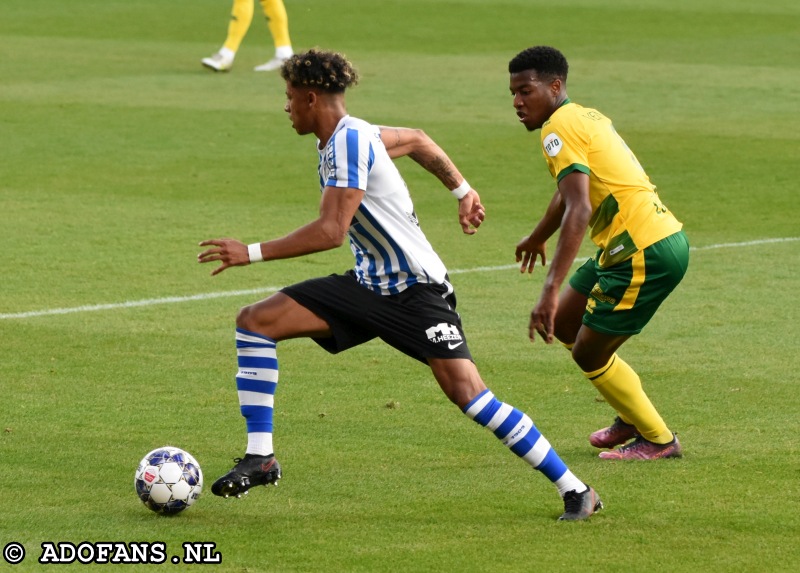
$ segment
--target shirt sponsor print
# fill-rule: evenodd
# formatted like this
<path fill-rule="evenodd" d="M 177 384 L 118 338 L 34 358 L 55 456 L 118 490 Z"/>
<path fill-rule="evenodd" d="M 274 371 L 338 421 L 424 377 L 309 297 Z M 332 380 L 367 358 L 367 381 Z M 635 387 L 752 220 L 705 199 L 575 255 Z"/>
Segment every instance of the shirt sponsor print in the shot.
<path fill-rule="evenodd" d="M 543 148 L 547 155 L 551 157 L 555 157 L 559 153 L 563 147 L 563 145 L 557 133 L 550 133 L 544 138 L 542 142 Z"/>

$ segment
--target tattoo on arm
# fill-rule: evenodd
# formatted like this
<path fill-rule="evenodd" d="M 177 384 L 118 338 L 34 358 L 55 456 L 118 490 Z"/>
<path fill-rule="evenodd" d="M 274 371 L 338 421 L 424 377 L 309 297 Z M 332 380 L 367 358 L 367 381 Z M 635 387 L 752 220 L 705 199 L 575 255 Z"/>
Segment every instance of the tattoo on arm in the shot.
<path fill-rule="evenodd" d="M 427 155 L 419 153 L 411 153 L 410 157 L 428 171 L 434 175 L 444 184 L 450 188 L 457 186 L 459 182 L 456 179 L 455 168 L 451 161 L 440 155 Z"/>
<path fill-rule="evenodd" d="M 380 130 L 380 134 L 384 144 L 387 150 L 393 150 L 398 148 L 401 144 L 401 130 L 397 128 L 390 128 L 381 126 Z M 390 140 L 390 134 L 394 134 L 394 141 Z"/>
<path fill-rule="evenodd" d="M 396 158 L 406 155 L 436 177 L 446 186 L 450 189 L 457 187 L 461 181 L 460 173 L 444 151 L 420 130 L 416 130 L 405 128 L 395 128 L 381 127 L 381 137 L 387 150 L 392 158 Z M 394 138 L 389 134 L 390 130 L 394 133 Z"/>

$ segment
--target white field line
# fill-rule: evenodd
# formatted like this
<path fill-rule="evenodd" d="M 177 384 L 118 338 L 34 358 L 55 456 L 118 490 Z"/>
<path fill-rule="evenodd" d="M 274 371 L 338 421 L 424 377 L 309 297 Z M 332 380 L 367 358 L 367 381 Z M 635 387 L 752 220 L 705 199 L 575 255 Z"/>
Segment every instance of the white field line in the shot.
<path fill-rule="evenodd" d="M 80 306 L 13 313 L 0 314 L 0 320 L 32 318 L 36 317 L 121 309 L 206 300 L 218 298 L 264 294 L 277 292 L 281 287 L 268 286 L 254 289 L 238 290 L 198 294 L 194 295 L 157 298 L 123 302 Z M 691 248 L 692 251 L 704 251 L 728 248 L 739 248 L 778 243 L 795 242 L 800 241 L 800 237 L 788 237 L 786 238 L 773 238 L 733 243 L 723 243 Z M 495 266 L 484 266 L 467 269 L 456 269 L 448 271 L 450 275 L 480 272 L 489 272 L 506 270 L 518 268 L 518 264 Z M 575 260 L 582 261 L 586 260 L 585 256 Z"/>

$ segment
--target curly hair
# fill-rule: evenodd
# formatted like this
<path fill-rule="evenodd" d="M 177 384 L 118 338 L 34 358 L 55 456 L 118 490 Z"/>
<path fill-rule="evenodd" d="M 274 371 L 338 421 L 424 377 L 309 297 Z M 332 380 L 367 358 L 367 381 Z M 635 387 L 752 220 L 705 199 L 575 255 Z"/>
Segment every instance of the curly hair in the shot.
<path fill-rule="evenodd" d="M 508 69 L 511 74 L 517 73 L 528 70 L 532 70 L 536 71 L 538 76 L 550 79 L 560 78 L 563 82 L 566 82 L 569 67 L 565 56 L 557 49 L 547 46 L 536 46 L 525 49 L 514 57 L 509 63 Z"/>
<path fill-rule="evenodd" d="M 335 52 L 313 48 L 304 53 L 295 54 L 284 63 L 281 69 L 281 76 L 294 87 L 303 88 L 311 88 L 330 93 L 343 93 L 346 88 L 356 85 L 359 79 L 357 72 L 343 54 Z"/>

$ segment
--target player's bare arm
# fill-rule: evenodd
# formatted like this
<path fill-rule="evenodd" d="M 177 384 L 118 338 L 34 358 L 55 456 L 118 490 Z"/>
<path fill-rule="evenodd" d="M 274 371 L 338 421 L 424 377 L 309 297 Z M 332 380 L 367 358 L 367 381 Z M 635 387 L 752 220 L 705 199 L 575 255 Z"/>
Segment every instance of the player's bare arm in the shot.
<path fill-rule="evenodd" d="M 353 188 L 344 188 L 326 187 L 323 192 L 320 204 L 320 216 L 315 220 L 280 238 L 261 243 L 261 253 L 264 261 L 291 258 L 332 249 L 342 245 L 351 222 L 363 198 L 364 191 Z M 203 263 L 219 261 L 222 263 L 211 274 L 216 275 L 230 267 L 248 265 L 250 261 L 247 245 L 235 239 L 213 239 L 201 242 L 200 246 L 212 247 L 198 255 L 198 262 Z"/>
<path fill-rule="evenodd" d="M 429 137 L 423 130 L 407 128 L 387 127 L 381 126 L 381 138 L 391 159 L 408 156 L 439 179 L 450 190 L 455 189 L 464 182 L 464 178 L 444 150 Z M 481 203 L 479 195 L 473 188 L 459 200 L 459 222 L 465 234 L 474 234 L 485 218 L 485 209 Z"/>
<path fill-rule="evenodd" d="M 381 127 L 381 138 L 391 158 L 395 159 L 399 157 L 408 156 L 438 178 L 449 190 L 457 187 L 464 179 L 454 164 L 443 150 L 422 130 L 418 129 L 391 127 Z"/>
<path fill-rule="evenodd" d="M 520 268 L 521 273 L 527 272 L 532 274 L 537 258 L 540 258 L 542 266 L 546 265 L 546 242 L 560 227 L 564 212 L 564 203 L 557 188 L 545 213 L 530 235 L 523 238 L 517 245 L 515 253 L 516 262 L 521 263 Z"/>
<path fill-rule="evenodd" d="M 588 226 L 592 211 L 589 195 L 589 177 L 581 172 L 576 171 L 564 177 L 558 184 L 559 194 L 563 203 L 563 213 L 560 224 L 561 230 L 554 254 L 538 301 L 531 314 L 529 326 L 529 336 L 533 341 L 537 332 L 548 345 L 554 341 L 554 328 L 560 288 L 568 273 L 579 250 Z"/>

